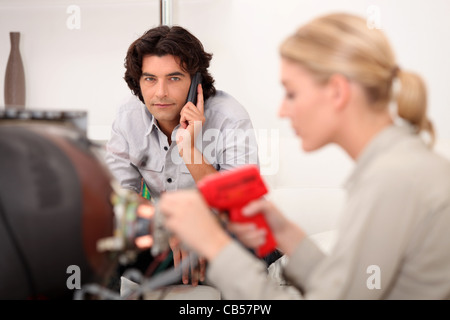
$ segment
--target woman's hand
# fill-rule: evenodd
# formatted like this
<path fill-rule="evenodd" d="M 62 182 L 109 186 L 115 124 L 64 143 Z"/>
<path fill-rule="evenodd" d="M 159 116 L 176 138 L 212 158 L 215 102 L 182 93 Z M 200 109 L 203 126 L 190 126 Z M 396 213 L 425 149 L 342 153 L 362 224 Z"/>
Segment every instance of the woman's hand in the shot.
<path fill-rule="evenodd" d="M 286 218 L 270 200 L 262 199 L 255 200 L 246 205 L 242 210 L 242 214 L 246 216 L 251 216 L 260 213 L 264 215 L 273 235 L 277 242 L 278 248 L 283 252 L 289 255 L 306 235 L 301 228 Z M 252 225 L 248 223 L 238 225 L 236 224 L 230 225 L 233 231 L 241 242 L 247 245 L 251 248 L 256 248 L 265 241 L 265 229 L 256 229 L 256 225 L 250 226 Z"/>

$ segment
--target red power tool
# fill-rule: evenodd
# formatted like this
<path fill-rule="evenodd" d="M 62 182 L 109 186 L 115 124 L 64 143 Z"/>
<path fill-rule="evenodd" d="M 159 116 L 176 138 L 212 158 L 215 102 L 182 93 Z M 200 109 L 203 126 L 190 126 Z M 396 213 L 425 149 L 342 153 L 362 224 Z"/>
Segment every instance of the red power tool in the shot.
<path fill-rule="evenodd" d="M 276 242 L 266 221 L 262 212 L 249 217 L 242 215 L 242 208 L 251 201 L 259 198 L 268 192 L 268 191 L 260 175 L 259 170 L 255 165 L 246 165 L 236 169 L 207 176 L 198 182 L 197 186 L 208 204 L 212 207 L 220 211 L 224 211 L 228 213 L 230 221 L 237 222 L 252 222 L 256 224 L 258 228 L 263 228 L 267 230 L 265 243 L 259 247 L 256 253 L 259 257 L 264 257 L 276 249 Z"/>

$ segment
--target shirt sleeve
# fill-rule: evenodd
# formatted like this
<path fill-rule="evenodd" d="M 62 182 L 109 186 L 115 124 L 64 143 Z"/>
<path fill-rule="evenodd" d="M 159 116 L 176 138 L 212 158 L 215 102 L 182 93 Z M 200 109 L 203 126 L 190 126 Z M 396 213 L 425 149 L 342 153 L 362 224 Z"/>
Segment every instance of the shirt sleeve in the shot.
<path fill-rule="evenodd" d="M 376 171 L 376 176 L 368 176 L 353 187 L 343 212 L 337 240 L 333 249 L 325 259 L 312 270 L 307 278 L 299 279 L 305 299 L 383 299 L 388 295 L 405 256 L 404 252 L 409 240 L 413 227 L 417 224 L 415 212 L 417 204 L 414 200 L 414 189 L 408 178 L 390 170 Z M 297 261 L 301 269 L 302 261 Z"/>
<path fill-rule="evenodd" d="M 287 263 L 283 271 L 283 275 L 285 279 L 298 289 L 302 293 L 304 293 L 304 284 L 314 271 L 319 264 L 325 257 L 325 255 L 321 249 L 309 238 L 307 237 L 302 240 L 289 258 Z"/>
<path fill-rule="evenodd" d="M 281 286 L 273 279 L 268 276 L 267 267 L 263 261 L 257 258 L 250 253 L 236 241 L 233 241 L 225 247 L 214 260 L 209 263 L 207 271 L 207 280 L 220 290 L 222 295 L 225 299 L 248 300 L 270 300 L 281 299 L 286 300 L 299 299 L 298 295 L 292 293 L 287 287 Z"/>
<path fill-rule="evenodd" d="M 252 164 L 260 166 L 258 152 L 258 145 L 254 129 L 249 118 L 245 118 L 237 121 L 221 130 L 220 135 L 221 135 L 222 147 L 217 149 L 217 158 L 223 160 L 219 162 L 222 170 L 230 170 L 236 167 L 247 164 Z"/>
<path fill-rule="evenodd" d="M 138 171 L 130 165 L 129 146 L 127 141 L 120 127 L 120 121 L 116 119 L 113 123 L 110 138 L 106 145 L 105 161 L 114 178 L 119 182 L 122 187 L 134 190 L 136 192 L 140 192 L 141 184 L 141 177 Z"/>

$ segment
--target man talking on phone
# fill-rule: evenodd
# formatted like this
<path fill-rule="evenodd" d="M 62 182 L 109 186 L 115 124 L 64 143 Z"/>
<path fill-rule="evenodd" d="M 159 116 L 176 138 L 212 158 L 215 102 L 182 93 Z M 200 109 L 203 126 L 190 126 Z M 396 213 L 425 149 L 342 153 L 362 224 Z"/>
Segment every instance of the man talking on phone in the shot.
<path fill-rule="evenodd" d="M 250 117 L 244 107 L 230 95 L 215 88 L 213 78 L 208 69 L 213 54 L 205 52 L 202 43 L 187 30 L 179 26 L 159 26 L 147 31 L 130 45 L 125 60 L 126 71 L 124 78 L 133 95 L 129 101 L 120 107 L 112 126 L 111 136 L 106 146 L 106 162 L 112 173 L 122 186 L 143 195 L 144 187 L 151 198 L 157 200 L 163 192 L 171 190 L 193 188 L 200 179 L 216 171 L 228 170 L 247 164 L 259 165 L 257 142 Z M 188 253 L 181 251 L 175 238 L 172 243 L 173 262 L 177 265 Z M 199 274 L 191 274 L 191 283 L 195 285 L 204 278 L 204 270 L 199 270 Z M 148 253 L 141 253 L 141 261 L 141 272 L 148 265 L 151 258 Z M 189 283 L 189 275 L 185 272 L 182 279 L 183 283 Z M 195 96 L 188 101 L 189 89 Z M 142 258 L 146 254 L 147 259 Z"/>

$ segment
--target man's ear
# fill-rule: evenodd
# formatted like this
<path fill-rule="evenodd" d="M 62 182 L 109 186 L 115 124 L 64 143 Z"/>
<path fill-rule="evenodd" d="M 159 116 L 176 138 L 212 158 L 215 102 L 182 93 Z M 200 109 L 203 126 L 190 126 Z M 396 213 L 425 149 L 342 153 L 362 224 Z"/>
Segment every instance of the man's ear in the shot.
<path fill-rule="evenodd" d="M 349 80 L 344 76 L 340 74 L 333 74 L 329 79 L 327 84 L 329 96 L 330 101 L 334 107 L 338 110 L 342 110 L 347 106 L 350 99 L 351 93 L 351 85 Z"/>

